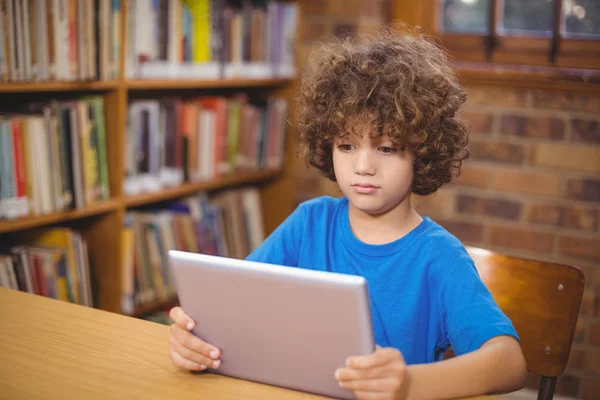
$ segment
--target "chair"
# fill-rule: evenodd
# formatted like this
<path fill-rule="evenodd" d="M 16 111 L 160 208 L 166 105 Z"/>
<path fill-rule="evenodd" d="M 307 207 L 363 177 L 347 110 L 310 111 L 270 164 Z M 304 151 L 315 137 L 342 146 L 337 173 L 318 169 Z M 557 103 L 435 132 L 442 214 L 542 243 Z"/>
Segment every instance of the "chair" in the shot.
<path fill-rule="evenodd" d="M 557 377 L 563 373 L 567 365 L 584 288 L 585 278 L 581 270 L 577 267 L 554 263 L 537 261 L 507 256 L 479 248 L 467 247 L 482 280 L 503 312 L 511 319 L 521 339 L 521 346 L 529 370 L 543 377 L 538 392 L 538 400 L 551 400 L 554 394 Z"/>

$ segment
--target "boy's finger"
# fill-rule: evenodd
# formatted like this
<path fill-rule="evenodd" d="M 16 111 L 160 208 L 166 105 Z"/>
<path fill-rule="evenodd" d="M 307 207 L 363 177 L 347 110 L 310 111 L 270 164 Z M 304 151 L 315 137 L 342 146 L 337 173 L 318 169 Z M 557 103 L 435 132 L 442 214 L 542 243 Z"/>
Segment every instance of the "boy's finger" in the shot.
<path fill-rule="evenodd" d="M 174 336 L 181 345 L 191 350 L 199 353 L 214 360 L 218 360 L 220 355 L 220 351 L 215 347 L 205 342 L 199 338 L 175 323 L 174 325 L 171 325 L 171 330 L 172 336 Z"/>
<path fill-rule="evenodd" d="M 346 381 L 340 382 L 340 387 L 350 390 L 355 391 L 359 391 L 375 393 L 380 392 L 389 392 L 390 384 L 392 378 L 387 377 L 387 378 L 366 379 L 358 380 Z"/>
<path fill-rule="evenodd" d="M 378 366 L 384 365 L 398 359 L 402 359 L 400 352 L 394 349 L 382 349 L 374 352 L 374 353 L 364 356 L 357 356 L 349 357 L 346 362 L 346 366 L 353 368 L 361 369 L 365 369 L 372 368 Z"/>
<path fill-rule="evenodd" d="M 199 353 L 193 351 L 183 346 L 172 336 L 169 339 L 170 349 L 174 351 L 180 355 L 185 359 L 207 366 L 214 369 L 218 369 L 221 364 L 221 360 L 214 360 Z"/>
<path fill-rule="evenodd" d="M 171 309 L 169 314 L 171 319 L 177 324 L 188 330 L 192 330 L 195 324 L 193 320 L 185 313 L 181 307 L 175 307 Z"/>
<path fill-rule="evenodd" d="M 191 371 L 201 371 L 206 369 L 206 366 L 186 359 L 179 354 L 175 351 L 170 349 L 169 352 L 170 357 L 175 365 L 181 368 Z"/>
<path fill-rule="evenodd" d="M 387 364 L 383 366 L 377 367 L 369 369 L 357 369 L 345 367 L 337 369 L 334 374 L 335 378 L 340 382 L 355 380 L 370 379 L 382 378 L 387 377 L 393 374 L 393 372 Z"/>

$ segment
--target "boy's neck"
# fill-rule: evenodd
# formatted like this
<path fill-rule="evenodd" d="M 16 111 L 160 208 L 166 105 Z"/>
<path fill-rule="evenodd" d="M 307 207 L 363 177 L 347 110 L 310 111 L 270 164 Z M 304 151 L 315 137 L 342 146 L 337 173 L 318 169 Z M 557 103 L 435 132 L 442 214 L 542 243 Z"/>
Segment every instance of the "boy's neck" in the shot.
<path fill-rule="evenodd" d="M 349 205 L 348 216 L 351 228 L 354 234 L 358 239 L 367 244 L 384 244 L 392 242 L 401 238 L 418 226 L 422 221 L 422 217 L 415 211 L 410 202 L 410 199 L 406 199 L 395 207 L 387 212 L 375 215 L 368 214 L 356 208 L 350 203 Z"/>

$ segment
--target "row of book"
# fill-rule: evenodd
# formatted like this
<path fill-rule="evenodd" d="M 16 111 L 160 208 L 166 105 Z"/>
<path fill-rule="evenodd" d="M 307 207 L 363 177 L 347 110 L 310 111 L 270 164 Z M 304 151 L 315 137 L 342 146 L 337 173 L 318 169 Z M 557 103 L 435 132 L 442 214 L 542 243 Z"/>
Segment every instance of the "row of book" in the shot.
<path fill-rule="evenodd" d="M 168 262 L 167 254 L 171 249 L 237 258 L 244 258 L 264 241 L 264 232 L 259 192 L 254 188 L 244 188 L 227 190 L 211 195 L 203 194 L 183 199 L 159 209 L 128 212 L 121 232 L 123 289 L 122 298 L 122 307 L 125 313 L 131 314 L 140 306 L 166 301 L 176 296 L 176 289 Z"/>
<path fill-rule="evenodd" d="M 57 101 L 29 105 L 21 112 L 0 116 L 0 218 L 11 219 L 26 216 L 37 216 L 63 210 L 83 208 L 90 204 L 108 199 L 110 195 L 109 190 L 104 105 L 102 97 L 87 97 L 76 101 Z"/>
<path fill-rule="evenodd" d="M 23 244 L 8 246 L 5 242 L 0 253 L 0 286 L 92 307 L 94 303 L 87 245 L 86 241 L 79 232 L 66 228 L 50 228 L 52 229 L 30 232 Z"/>
<path fill-rule="evenodd" d="M 121 44 L 123 40 L 122 29 L 122 0 L 3 0 L 0 5 L 0 80 L 6 82 L 59 80 L 64 81 L 89 80 L 111 80 L 120 76 Z"/>
<path fill-rule="evenodd" d="M 9 82 L 42 81 L 112 80 L 121 77 L 121 46 L 125 46 L 125 77 L 132 79 L 147 79 L 166 78 L 213 79 L 233 77 L 265 78 L 294 76 L 294 48 L 298 15 L 297 4 L 279 0 L 127 0 L 126 4 L 120 0 L 1 0 L 0 5 L 0 81 Z M 122 32 L 123 6 L 127 6 L 126 32 Z"/>
<path fill-rule="evenodd" d="M 165 78 L 200 78 L 241 77 L 264 78 L 276 76 L 291 76 L 295 73 L 294 46 L 298 16 L 297 5 L 293 2 L 285 2 L 277 0 L 128 0 L 126 69 L 128 78 L 142 79 Z"/>
<path fill-rule="evenodd" d="M 208 180 L 237 171 L 280 168 L 283 162 L 288 101 L 282 98 L 249 99 L 244 93 L 227 98 L 222 96 L 205 96 L 192 99 L 168 98 L 131 101 L 129 106 L 125 162 L 126 172 L 123 191 L 129 195 L 160 190 L 165 187 L 176 186 L 184 182 Z"/>

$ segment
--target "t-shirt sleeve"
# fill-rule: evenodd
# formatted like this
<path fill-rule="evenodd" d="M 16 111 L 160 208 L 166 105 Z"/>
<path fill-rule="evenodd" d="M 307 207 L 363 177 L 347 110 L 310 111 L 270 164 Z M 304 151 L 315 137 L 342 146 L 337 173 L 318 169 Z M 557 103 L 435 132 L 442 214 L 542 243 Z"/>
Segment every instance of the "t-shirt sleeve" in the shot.
<path fill-rule="evenodd" d="M 305 207 L 300 204 L 293 213 L 288 216 L 283 223 L 276 228 L 259 247 L 258 247 L 246 258 L 247 260 L 294 267 L 298 265 L 298 260 L 306 216 Z"/>
<path fill-rule="evenodd" d="M 457 261 L 444 270 L 440 284 L 440 308 L 442 312 L 443 326 L 447 337 L 456 355 L 468 353 L 478 349 L 488 340 L 501 335 L 509 335 L 519 340 L 518 335 L 511 321 L 501 310 L 480 278 L 472 259 L 466 252 Z"/>

